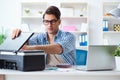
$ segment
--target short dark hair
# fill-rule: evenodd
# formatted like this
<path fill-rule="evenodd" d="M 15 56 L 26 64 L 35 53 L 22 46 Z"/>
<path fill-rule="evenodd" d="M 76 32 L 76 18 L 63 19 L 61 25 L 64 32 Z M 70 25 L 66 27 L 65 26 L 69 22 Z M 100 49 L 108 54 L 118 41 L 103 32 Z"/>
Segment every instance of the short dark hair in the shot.
<path fill-rule="evenodd" d="M 59 9 L 55 6 L 50 6 L 50 8 L 49 6 L 43 15 L 43 20 L 46 13 L 47 14 L 51 14 L 56 15 L 54 16 L 58 19 L 60 19 L 61 13 Z"/>

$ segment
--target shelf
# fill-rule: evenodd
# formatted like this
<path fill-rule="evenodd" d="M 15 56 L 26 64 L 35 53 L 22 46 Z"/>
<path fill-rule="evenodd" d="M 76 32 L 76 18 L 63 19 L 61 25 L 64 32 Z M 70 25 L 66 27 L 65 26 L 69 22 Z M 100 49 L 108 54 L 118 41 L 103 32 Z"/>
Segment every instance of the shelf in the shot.
<path fill-rule="evenodd" d="M 87 14 L 88 4 L 85 2 L 78 3 L 80 2 L 77 3 L 75 2 L 62 2 L 60 7 L 63 9 L 60 11 L 64 13 L 64 14 L 61 15 L 65 15 L 68 16 L 68 14 L 66 14 L 64 12 L 67 8 L 69 13 L 71 16 L 77 16 L 77 17 L 81 16 L 85 17 L 83 16 L 87 16 Z"/>
<path fill-rule="evenodd" d="M 88 32 L 84 32 L 78 31 L 68 31 L 74 34 L 75 35 L 86 34 L 88 34 Z"/>
<path fill-rule="evenodd" d="M 116 39 L 117 38 L 120 38 L 120 32 L 110 31 L 105 31 L 107 32 L 103 32 L 103 37 L 106 38 L 111 38 L 114 42 Z M 118 39 L 117 40 L 120 40 Z"/>
<path fill-rule="evenodd" d="M 38 19 L 39 18 L 40 19 L 44 16 L 41 15 L 39 16 L 23 16 L 20 18 L 27 19 Z M 87 17 L 78 17 L 72 16 L 70 17 L 61 17 L 61 19 L 83 19 L 87 20 Z"/>
<path fill-rule="evenodd" d="M 61 3 L 54 4 L 56 7 L 57 5 L 61 12 L 61 23 L 60 28 L 61 30 L 65 30 L 74 34 L 76 39 L 76 44 L 78 47 L 79 43 L 79 35 L 82 34 L 88 34 L 88 3 L 86 2 L 59 2 Z M 30 29 L 30 31 L 35 32 L 39 32 L 43 27 L 42 28 L 43 24 L 43 20 L 42 22 L 43 19 L 42 19 L 44 11 L 48 8 L 47 7 L 51 5 L 50 3 L 46 2 L 22 2 L 21 5 L 21 24 L 28 24 Z M 37 12 L 42 11 L 42 13 L 40 14 Z M 26 10 L 28 10 L 28 14 L 26 14 Z M 87 40 L 89 43 L 89 40 L 87 36 Z M 84 47 L 83 49 L 85 49 Z"/>
<path fill-rule="evenodd" d="M 105 31 L 102 33 L 107 35 L 108 33 L 108 35 L 115 34 L 120 34 L 120 32 L 112 31 Z"/>
<path fill-rule="evenodd" d="M 110 31 L 105 31 L 107 32 L 103 32 L 103 34 L 104 44 L 109 45 L 119 45 L 120 43 L 120 32 Z"/>
<path fill-rule="evenodd" d="M 103 16 L 103 19 L 108 20 L 112 20 L 110 19 L 114 20 L 118 20 L 118 19 L 112 16 Z"/>
<path fill-rule="evenodd" d="M 107 13 L 111 10 L 117 7 L 120 3 L 120 2 L 104 2 L 103 5 L 103 16 L 107 14 L 105 13 Z"/>
<path fill-rule="evenodd" d="M 22 16 L 22 19 L 42 19 L 42 16 Z"/>
<path fill-rule="evenodd" d="M 88 46 L 76 46 L 76 49 L 88 50 Z"/>
<path fill-rule="evenodd" d="M 21 12 L 22 12 L 21 16 L 36 16 L 43 15 L 44 12 L 47 7 L 47 2 L 22 2 L 21 5 Z"/>
<path fill-rule="evenodd" d="M 21 5 L 26 6 L 41 6 L 39 5 L 43 6 L 46 5 L 47 7 L 47 2 L 21 2 Z"/>
<path fill-rule="evenodd" d="M 87 19 L 87 17 L 83 17 L 77 16 L 79 17 L 75 16 L 69 16 L 71 17 L 62 16 L 61 19 Z"/>
<path fill-rule="evenodd" d="M 103 24 L 104 22 L 103 27 L 105 27 L 105 25 L 108 29 L 108 31 L 103 31 L 103 44 L 110 45 L 116 45 L 120 44 L 120 39 L 119 35 L 120 37 L 120 32 L 114 31 L 114 26 L 120 24 L 120 20 L 108 14 L 112 9 L 117 8 L 120 3 L 120 2 L 104 2 L 103 5 Z M 116 29 L 119 30 L 119 27 Z"/>
<path fill-rule="evenodd" d="M 62 14 L 62 18 L 61 18 L 62 20 L 61 25 L 62 23 L 61 27 L 62 25 L 62 29 L 66 31 L 66 30 L 74 34 L 76 38 L 76 48 L 79 49 L 87 50 L 87 46 L 80 46 L 80 41 L 81 41 L 79 37 L 80 37 L 81 34 L 87 34 L 87 45 L 89 41 L 88 36 L 88 13 L 87 15 L 88 11 L 88 4 L 84 2 L 79 2 L 81 3 L 77 2 L 79 3 L 71 2 L 62 2 L 61 4 L 60 2 L 61 13 L 63 13 L 65 14 Z M 68 11 L 67 12 L 67 13 L 64 12 Z"/>
<path fill-rule="evenodd" d="M 61 7 L 74 7 L 74 8 L 79 6 L 80 7 L 87 7 L 88 4 L 85 2 L 61 2 Z"/>

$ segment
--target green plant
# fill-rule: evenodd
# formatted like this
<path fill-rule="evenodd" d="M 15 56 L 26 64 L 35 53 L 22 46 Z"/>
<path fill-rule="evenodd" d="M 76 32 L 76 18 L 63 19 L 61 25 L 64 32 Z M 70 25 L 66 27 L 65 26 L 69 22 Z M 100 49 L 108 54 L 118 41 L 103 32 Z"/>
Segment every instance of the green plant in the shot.
<path fill-rule="evenodd" d="M 0 34 L 0 46 L 6 38 L 6 36 L 2 34 L 1 36 Z"/>
<path fill-rule="evenodd" d="M 38 11 L 39 15 L 40 14 L 44 13 L 42 11 Z"/>
<path fill-rule="evenodd" d="M 28 8 L 26 8 L 25 11 L 26 14 L 29 14 L 30 13 L 30 9 Z"/>
<path fill-rule="evenodd" d="M 113 56 L 120 56 L 120 46 L 118 46 L 115 50 L 113 54 Z"/>

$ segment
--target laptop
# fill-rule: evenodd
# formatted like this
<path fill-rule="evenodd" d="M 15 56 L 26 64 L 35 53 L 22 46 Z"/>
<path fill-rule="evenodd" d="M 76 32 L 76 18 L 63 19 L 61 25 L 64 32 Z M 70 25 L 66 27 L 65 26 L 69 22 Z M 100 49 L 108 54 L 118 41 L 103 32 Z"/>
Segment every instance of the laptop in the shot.
<path fill-rule="evenodd" d="M 29 38 L 35 33 L 31 32 L 20 32 L 22 33 L 18 36 L 20 37 L 17 37 L 14 39 L 13 40 L 11 36 L 8 36 L 5 40 L 0 46 L 0 53 L 1 51 L 6 52 L 15 52 L 15 53 L 19 51 L 27 41 L 28 39 L 29 41 Z"/>
<path fill-rule="evenodd" d="M 76 69 L 79 70 L 86 70 L 90 71 L 99 70 L 111 70 L 115 69 L 116 65 L 115 67 L 116 63 L 115 65 L 115 58 L 112 54 L 115 49 L 116 49 L 117 45 L 90 45 L 88 48 L 86 60 L 86 65 L 80 65 L 78 66 L 77 64 Z"/>

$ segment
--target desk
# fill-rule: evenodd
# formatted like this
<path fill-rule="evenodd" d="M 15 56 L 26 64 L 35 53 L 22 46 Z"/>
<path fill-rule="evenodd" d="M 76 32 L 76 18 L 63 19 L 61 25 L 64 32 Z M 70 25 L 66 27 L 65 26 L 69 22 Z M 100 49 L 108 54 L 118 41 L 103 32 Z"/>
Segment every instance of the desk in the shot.
<path fill-rule="evenodd" d="M 49 70 L 39 71 L 25 72 L 13 70 L 7 70 L 1 69 L 0 72 L 0 74 L 5 74 L 5 80 L 120 80 L 120 72 L 115 70 L 111 71 L 81 71 L 73 69 L 67 69 L 69 70 L 65 69 L 67 70 L 62 69 L 56 70 Z"/>

